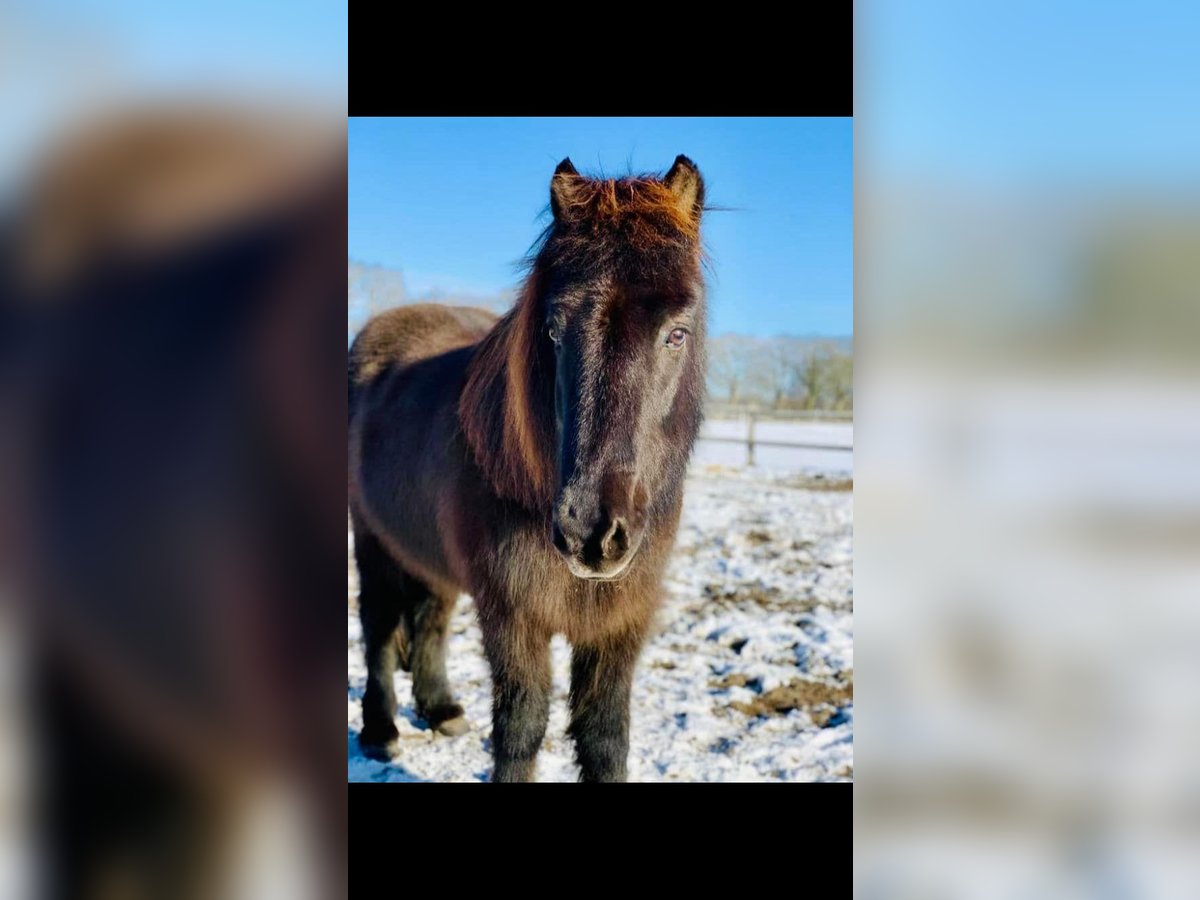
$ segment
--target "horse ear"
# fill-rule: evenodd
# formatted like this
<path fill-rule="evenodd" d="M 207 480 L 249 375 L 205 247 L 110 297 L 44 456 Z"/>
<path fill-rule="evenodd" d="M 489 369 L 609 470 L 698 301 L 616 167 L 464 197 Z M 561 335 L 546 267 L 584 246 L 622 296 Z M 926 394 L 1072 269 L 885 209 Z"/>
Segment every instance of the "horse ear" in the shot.
<path fill-rule="evenodd" d="M 679 155 L 662 181 L 676 198 L 676 202 L 682 212 L 695 220 L 700 218 L 704 202 L 704 187 L 703 180 L 697 167 L 687 156 Z"/>
<path fill-rule="evenodd" d="M 573 189 L 580 178 L 579 174 L 568 157 L 562 160 L 555 169 L 550 185 L 551 207 L 555 220 L 561 221 L 564 210 L 570 206 Z"/>

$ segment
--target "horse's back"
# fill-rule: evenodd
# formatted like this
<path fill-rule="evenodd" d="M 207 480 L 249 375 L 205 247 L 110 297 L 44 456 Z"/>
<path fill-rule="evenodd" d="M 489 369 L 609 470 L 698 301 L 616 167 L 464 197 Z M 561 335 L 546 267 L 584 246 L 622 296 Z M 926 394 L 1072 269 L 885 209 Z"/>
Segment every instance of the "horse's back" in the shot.
<path fill-rule="evenodd" d="M 397 367 L 402 368 L 447 352 L 477 343 L 495 324 L 497 316 L 483 309 L 468 307 L 455 307 L 432 304 L 417 304 L 390 309 L 370 319 L 355 338 L 350 351 L 349 379 L 352 391 L 370 384 L 386 371 Z"/>
<path fill-rule="evenodd" d="M 371 319 L 355 339 L 349 356 L 349 501 L 353 517 L 381 539 L 406 570 L 434 588 L 453 594 L 461 582 L 461 573 L 455 573 L 442 542 L 438 510 L 454 496 L 458 477 L 469 455 L 461 439 L 457 410 L 467 366 L 477 344 L 493 327 L 498 317 L 482 309 L 425 305 L 396 308 Z"/>

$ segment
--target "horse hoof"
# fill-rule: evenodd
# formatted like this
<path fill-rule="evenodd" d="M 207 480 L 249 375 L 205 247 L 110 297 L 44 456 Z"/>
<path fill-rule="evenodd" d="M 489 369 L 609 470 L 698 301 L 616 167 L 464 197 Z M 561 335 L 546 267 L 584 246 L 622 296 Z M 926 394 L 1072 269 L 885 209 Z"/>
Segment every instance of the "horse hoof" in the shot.
<path fill-rule="evenodd" d="M 453 737 L 461 736 L 470 730 L 470 726 L 468 721 L 465 716 L 461 716 L 446 720 L 436 726 L 436 731 L 441 734 L 446 736 Z"/>
<path fill-rule="evenodd" d="M 365 757 L 376 761 L 389 762 L 395 759 L 399 752 L 399 740 L 398 736 L 382 743 L 364 742 L 360 736 L 359 743 L 360 749 Z"/>
<path fill-rule="evenodd" d="M 469 728 L 464 719 L 465 712 L 461 704 L 454 702 L 447 702 L 428 707 L 418 707 L 417 713 L 430 728 L 446 735 L 455 736 L 464 733 Z M 457 725 L 451 725 L 456 720 L 463 720 Z"/>

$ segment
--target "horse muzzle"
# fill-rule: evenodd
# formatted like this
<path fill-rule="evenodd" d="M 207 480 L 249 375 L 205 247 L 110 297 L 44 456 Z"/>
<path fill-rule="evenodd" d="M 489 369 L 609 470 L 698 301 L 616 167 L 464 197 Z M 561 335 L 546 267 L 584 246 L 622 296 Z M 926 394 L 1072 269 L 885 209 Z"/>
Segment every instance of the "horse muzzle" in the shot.
<path fill-rule="evenodd" d="M 575 507 L 568 505 L 560 513 L 556 510 L 551 527 L 551 542 L 563 558 L 572 574 L 580 578 L 592 580 L 613 580 L 622 576 L 627 570 L 641 543 L 642 530 L 633 528 L 626 516 L 597 515 L 587 518 L 579 516 Z"/>

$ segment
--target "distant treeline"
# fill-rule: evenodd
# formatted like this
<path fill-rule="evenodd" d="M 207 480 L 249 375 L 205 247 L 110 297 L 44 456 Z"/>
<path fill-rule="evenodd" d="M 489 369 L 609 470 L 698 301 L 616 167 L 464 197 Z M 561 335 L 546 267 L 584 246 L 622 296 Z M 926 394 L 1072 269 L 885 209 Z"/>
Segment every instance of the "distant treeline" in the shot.
<path fill-rule="evenodd" d="M 708 386 L 710 397 L 720 403 L 734 405 L 755 405 L 775 409 L 849 411 L 853 408 L 853 362 L 850 339 L 783 336 L 759 338 L 727 333 L 709 340 Z"/>
<path fill-rule="evenodd" d="M 853 407 L 853 365 L 850 339 L 783 336 L 764 338 L 730 334 L 709 338 L 709 395 L 718 404 L 753 405 L 776 409 L 851 411 Z M 483 296 L 431 292 L 417 297 L 409 294 L 401 271 L 349 259 L 348 276 L 348 341 L 372 315 L 394 306 L 418 302 L 432 302 L 483 307 L 502 314 L 513 302 L 512 292 Z"/>

